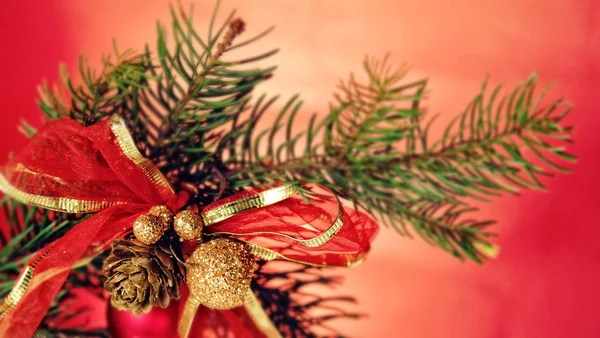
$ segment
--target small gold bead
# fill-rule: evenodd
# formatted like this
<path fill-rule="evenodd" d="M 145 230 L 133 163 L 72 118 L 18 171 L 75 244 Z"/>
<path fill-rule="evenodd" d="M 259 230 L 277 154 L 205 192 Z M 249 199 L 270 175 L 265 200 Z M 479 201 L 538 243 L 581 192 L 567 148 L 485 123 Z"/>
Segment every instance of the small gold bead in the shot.
<path fill-rule="evenodd" d="M 156 216 L 160 218 L 162 224 L 165 231 L 170 227 L 173 222 L 173 218 L 174 216 L 173 214 L 166 206 L 162 205 L 156 205 L 158 206 L 154 206 L 149 210 L 148 214 Z"/>
<path fill-rule="evenodd" d="M 201 239 L 202 232 L 203 228 L 203 224 L 201 216 L 197 213 L 189 210 L 185 210 L 180 212 L 175 216 L 174 225 L 174 229 L 177 234 L 184 240 L 190 240 Z"/>
<path fill-rule="evenodd" d="M 201 244 L 186 261 L 187 265 L 186 281 L 189 288 L 191 297 L 195 298 L 203 305 L 212 309 L 231 309 L 243 305 L 255 270 L 255 262 L 249 246 L 245 243 L 225 238 L 219 238 Z"/>
<path fill-rule="evenodd" d="M 145 244 L 150 245 L 155 243 L 159 241 L 165 231 L 160 218 L 154 215 L 150 215 L 146 214 L 138 217 L 134 223 L 133 228 L 133 232 L 136 238 L 141 242 Z"/>

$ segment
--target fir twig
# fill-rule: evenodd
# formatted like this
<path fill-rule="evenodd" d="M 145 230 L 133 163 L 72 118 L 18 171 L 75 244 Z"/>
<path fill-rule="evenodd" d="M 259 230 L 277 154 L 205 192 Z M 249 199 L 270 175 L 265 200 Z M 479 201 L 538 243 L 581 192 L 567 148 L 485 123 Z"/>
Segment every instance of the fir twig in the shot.
<path fill-rule="evenodd" d="M 293 128 L 302 103 L 295 97 L 288 101 L 272 126 L 256 135 L 254 128 L 265 107 L 260 99 L 250 112 L 248 119 L 253 121 L 234 141 L 236 152 L 225 163 L 230 184 L 235 187 L 301 180 L 323 184 L 355 203 L 385 224 L 390 224 L 402 234 L 410 235 L 409 225 L 428 242 L 438 246 L 460 258 L 467 257 L 479 262 L 497 253 L 488 240 L 492 234 L 486 230 L 492 221 L 474 219 L 468 215 L 475 210 L 470 204 L 471 199 L 487 200 L 503 192 L 514 193 L 523 188 L 544 188 L 539 177 L 551 175 L 546 168 L 559 171 L 568 170 L 555 159 L 570 161 L 575 160 L 559 142 L 568 142 L 572 128 L 563 125 L 563 120 L 570 110 L 570 105 L 561 98 L 545 104 L 546 90 L 535 96 L 536 76 L 531 77 L 505 97 L 500 97 L 500 87 L 496 87 L 487 99 L 485 82 L 479 95 L 468 105 L 467 109 L 449 124 L 440 140 L 433 142 L 429 133 L 433 120 L 424 120 L 422 101 L 427 82 L 423 80 L 403 84 L 406 69 L 394 70 L 385 60 L 367 59 L 364 64 L 368 81 L 362 84 L 351 75 L 348 81 L 340 84 L 329 114 L 319 120 L 317 115 L 312 115 L 306 129 L 294 135 Z M 284 141 L 276 146 L 276 135 L 283 137 Z M 524 156 L 527 150 L 534 156 Z"/>

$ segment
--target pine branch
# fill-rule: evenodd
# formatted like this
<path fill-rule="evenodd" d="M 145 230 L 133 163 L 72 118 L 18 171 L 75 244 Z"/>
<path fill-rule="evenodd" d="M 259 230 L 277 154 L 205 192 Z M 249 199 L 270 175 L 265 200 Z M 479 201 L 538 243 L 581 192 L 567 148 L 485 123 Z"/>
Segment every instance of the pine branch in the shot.
<path fill-rule="evenodd" d="M 561 171 L 568 170 L 549 157 L 569 161 L 575 160 L 558 142 L 570 142 L 571 127 L 563 127 L 563 120 L 571 108 L 562 98 L 542 106 L 547 91 L 535 96 L 536 75 L 530 78 L 507 96 L 499 99 L 500 86 L 494 89 L 489 99 L 485 99 L 486 85 L 468 107 L 448 125 L 441 140 L 433 143 L 429 134 L 433 119 L 425 122 L 421 107 L 426 81 L 401 84 L 406 72 L 403 68 L 395 71 L 387 64 L 387 58 L 382 61 L 367 59 L 364 65 L 369 81 L 364 85 L 351 76 L 349 81 L 340 84 L 329 114 L 321 119 L 313 114 L 305 131 L 292 133 L 301 104 L 294 96 L 283 108 L 272 126 L 256 135 L 254 127 L 271 101 L 259 100 L 250 112 L 248 119 L 253 122 L 232 142 L 238 151 L 225 162 L 230 186 L 259 185 L 285 181 L 303 181 L 324 184 L 403 234 L 409 235 L 408 224 L 425 239 L 458 257 L 468 257 L 479 262 L 494 252 L 487 239 L 491 234 L 485 230 L 493 221 L 473 221 L 469 216 L 471 199 L 487 200 L 503 192 L 514 193 L 523 188 L 544 188 L 539 177 L 551 175 L 546 168 Z M 525 157 L 523 151 L 530 151 L 534 156 Z M 277 137 L 285 139 L 276 146 Z"/>

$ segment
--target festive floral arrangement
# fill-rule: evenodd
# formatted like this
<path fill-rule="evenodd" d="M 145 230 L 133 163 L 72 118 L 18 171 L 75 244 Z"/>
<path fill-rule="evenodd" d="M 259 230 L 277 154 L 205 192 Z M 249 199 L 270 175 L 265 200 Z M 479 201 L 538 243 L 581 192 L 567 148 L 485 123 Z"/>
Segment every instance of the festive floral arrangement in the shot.
<path fill-rule="evenodd" d="M 156 52 L 115 51 L 116 62 L 106 58 L 104 70 L 96 76 L 82 60 L 80 87 L 65 76 L 68 95 L 43 87 L 40 105 L 47 122 L 38 131 L 26 123 L 22 129 L 30 138 L 26 146 L 1 167 L 0 182 L 10 232 L 2 235 L 2 294 L 0 330 L 1 337 L 58 336 L 63 328 L 59 317 L 67 315 L 62 305 L 78 285 L 109 297 L 112 307 L 142 316 L 156 308 L 167 308 L 182 304 L 177 313 L 177 334 L 181 337 L 210 335 L 283 337 L 331 335 L 326 320 L 353 315 L 328 303 L 338 300 L 302 292 L 303 285 L 333 283 L 332 278 L 319 275 L 321 270 L 336 267 L 351 267 L 364 261 L 380 224 L 392 225 L 400 233 L 409 234 L 408 225 L 424 239 L 458 257 L 480 262 L 498 253 L 487 229 L 491 222 L 464 216 L 472 211 L 469 200 L 542 185 L 536 177 L 548 173 L 540 163 L 564 171 L 550 156 L 573 160 L 558 142 L 567 140 L 572 129 L 561 124 L 570 107 L 561 99 L 546 103 L 534 94 L 535 76 L 499 101 L 499 87 L 485 100 L 483 91 L 447 128 L 441 140 L 431 143 L 421 104 L 427 81 L 402 84 L 405 71 L 393 69 L 386 61 L 366 60 L 367 84 L 353 78 L 340 84 L 329 114 L 312 116 L 304 127 L 295 123 L 301 107 L 295 97 L 284 106 L 273 125 L 257 133 L 263 113 L 274 104 L 263 96 L 253 101 L 250 96 L 255 86 L 272 76 L 273 68 L 253 69 L 246 66 L 274 53 L 233 61 L 223 60 L 230 50 L 249 44 L 266 34 L 235 44 L 246 28 L 244 22 L 231 16 L 216 30 L 212 19 L 206 41 L 195 32 L 189 12 L 173 10 L 174 45 L 170 50 L 161 27 Z M 523 149 L 531 150 L 538 160 L 529 160 L 521 154 Z M 314 316 L 313 310 L 334 311 L 328 316 Z M 101 330 L 86 335 L 106 335 Z"/>

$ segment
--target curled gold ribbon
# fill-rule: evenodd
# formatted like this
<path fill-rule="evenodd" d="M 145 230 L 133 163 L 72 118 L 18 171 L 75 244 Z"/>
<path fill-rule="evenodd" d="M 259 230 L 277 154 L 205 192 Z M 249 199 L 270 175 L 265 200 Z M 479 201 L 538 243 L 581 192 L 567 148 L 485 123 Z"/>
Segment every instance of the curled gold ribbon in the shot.
<path fill-rule="evenodd" d="M 344 221 L 343 207 L 339 198 L 332 192 L 331 192 L 336 199 L 338 210 L 336 217 L 330 226 L 323 232 L 312 238 L 306 239 L 299 239 L 289 235 L 277 232 L 256 232 L 246 233 L 242 235 L 276 235 L 288 238 L 310 248 L 318 247 L 324 244 L 333 238 L 342 228 Z M 270 204 L 260 204 L 260 199 L 254 196 L 238 200 L 240 204 L 229 203 L 209 211 L 218 210 L 215 215 L 229 215 L 219 220 L 220 221 L 252 208 L 259 208 Z M 270 196 L 270 201 L 282 201 L 292 196 L 291 189 L 287 187 L 292 187 L 294 192 L 298 190 L 295 186 L 291 185 L 271 189 L 262 192 Z M 212 232 L 211 236 L 230 235 L 234 235 L 233 233 L 223 232 Z M 251 208 L 241 209 L 238 205 L 246 206 L 252 204 Z"/>
<path fill-rule="evenodd" d="M 253 321 L 257 328 L 268 338 L 282 338 L 281 334 L 270 319 L 259 302 L 253 291 L 250 288 L 247 292 L 244 305 L 250 317 Z"/>
<path fill-rule="evenodd" d="M 70 213 L 79 213 L 96 212 L 115 205 L 122 204 L 123 202 L 98 201 L 84 200 L 60 197 L 53 197 L 27 193 L 15 187 L 0 173 L 0 190 L 6 195 L 23 203 L 55 211 Z"/>
<path fill-rule="evenodd" d="M 11 311 L 15 308 L 23 297 L 31 281 L 33 275 L 34 269 L 32 266 L 27 266 L 21 275 L 21 276 L 9 294 L 4 298 L 0 304 L 0 319 L 4 318 Z"/>
<path fill-rule="evenodd" d="M 250 250 L 253 255 L 258 258 L 267 261 L 271 261 L 279 259 L 289 262 L 302 264 L 311 266 L 316 267 L 329 267 L 331 265 L 310 263 L 297 260 L 289 258 L 278 252 L 250 242 L 244 241 L 250 246 Z M 361 256 L 357 260 L 350 262 L 350 261 L 346 263 L 346 267 L 350 268 L 355 267 L 359 265 L 363 262 L 365 257 Z"/>
<path fill-rule="evenodd" d="M 186 301 L 182 315 L 178 327 L 178 331 L 179 337 L 188 337 L 192 327 L 193 321 L 200 305 L 199 300 L 190 296 Z"/>
<path fill-rule="evenodd" d="M 119 146 L 124 154 L 143 172 L 150 182 L 164 190 L 160 193 L 174 194 L 174 191 L 168 181 L 162 173 L 153 163 L 142 155 L 138 149 L 123 119 L 120 115 L 115 114 L 110 117 L 109 121 L 111 130 L 117 140 Z"/>
<path fill-rule="evenodd" d="M 289 184 L 266 190 L 242 199 L 236 200 L 206 211 L 200 214 L 205 226 L 209 226 L 248 210 L 259 208 L 278 203 L 292 196 L 297 193 L 297 189 L 295 185 Z M 275 327 L 261 306 L 251 290 L 249 289 L 245 299 L 244 305 L 250 317 L 260 331 L 264 333 L 267 338 L 281 338 L 281 335 Z M 180 337 L 187 338 L 191 330 L 195 316 L 200 305 L 197 299 L 190 297 L 186 302 L 181 319 L 179 323 L 178 330 Z"/>
<path fill-rule="evenodd" d="M 205 226 L 209 226 L 224 220 L 242 212 L 252 209 L 268 206 L 282 201 L 292 196 L 297 193 L 297 189 L 295 185 L 289 184 L 266 190 L 251 196 L 230 202 L 218 207 L 206 211 L 201 214 L 202 219 Z"/>
<path fill-rule="evenodd" d="M 201 214 L 205 226 L 209 226 L 251 209 L 265 207 L 285 200 L 298 192 L 296 185 L 283 185 L 240 199 L 206 211 Z M 251 289 L 246 294 L 244 305 L 248 314 L 259 330 L 268 338 L 282 338 L 281 334 L 272 322 Z M 307 247 L 318 247 L 332 239 L 342 228 L 344 221 L 343 207 L 338 197 L 332 192 L 338 206 L 338 211 L 336 217 L 328 228 L 313 238 L 305 239 L 299 239 L 285 234 L 273 232 L 260 232 L 245 234 L 250 235 L 272 234 L 282 236 L 293 240 Z M 279 259 L 292 262 L 322 267 L 328 266 L 299 261 L 287 257 L 280 253 L 255 243 L 244 241 L 250 246 L 252 254 L 257 258 L 269 261 Z M 184 308 L 184 312 L 178 330 L 181 337 L 188 337 L 195 315 L 200 304 L 197 299 L 188 299 Z M 210 236 L 234 235 L 233 233 L 215 232 Z M 348 262 L 349 267 L 356 262 Z"/>

